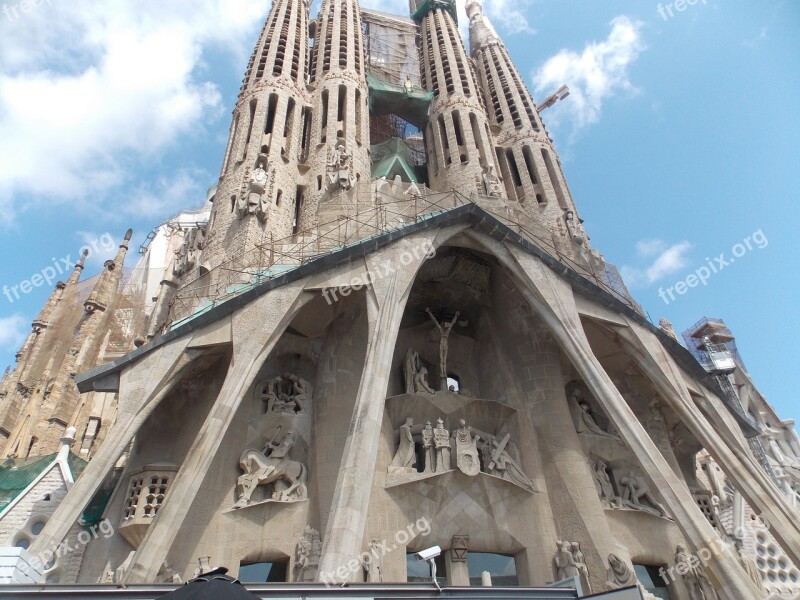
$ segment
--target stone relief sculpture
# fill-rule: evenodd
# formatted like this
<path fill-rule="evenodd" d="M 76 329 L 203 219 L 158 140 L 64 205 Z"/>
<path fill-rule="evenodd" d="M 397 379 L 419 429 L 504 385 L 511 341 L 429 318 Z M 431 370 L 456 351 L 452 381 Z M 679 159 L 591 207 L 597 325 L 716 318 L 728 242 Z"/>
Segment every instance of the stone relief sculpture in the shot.
<path fill-rule="evenodd" d="M 368 583 L 383 583 L 383 575 L 382 558 L 383 550 L 382 546 L 378 540 L 372 540 L 369 544 L 370 552 L 368 553 L 370 558 L 368 562 L 364 561 L 364 567 L 367 576 L 366 579 Z"/>
<path fill-rule="evenodd" d="M 611 439 L 623 446 L 625 445 L 621 438 L 615 433 L 610 430 L 605 430 L 600 427 L 593 416 L 590 405 L 586 403 L 579 389 L 576 388 L 573 392 L 572 397 L 579 410 L 579 416 L 576 428 L 579 434 L 591 434 Z"/>
<path fill-rule="evenodd" d="M 435 471 L 435 455 L 436 453 L 434 439 L 434 433 L 431 422 L 427 421 L 422 433 L 422 442 L 425 462 L 424 471 L 427 475 Z"/>
<path fill-rule="evenodd" d="M 407 417 L 405 423 L 399 427 L 399 441 L 398 448 L 389 467 L 389 473 L 415 473 L 414 465 L 416 456 L 412 429 L 413 425 L 413 418 Z"/>
<path fill-rule="evenodd" d="M 317 530 L 310 526 L 305 526 L 303 537 L 298 542 L 295 549 L 295 576 L 294 580 L 297 582 L 310 582 L 316 579 L 322 547 L 320 536 Z"/>
<path fill-rule="evenodd" d="M 439 473 L 451 470 L 451 448 L 449 431 L 444 428 L 443 420 L 439 417 L 434 433 L 434 441 L 436 456 L 436 461 L 435 472 Z"/>
<path fill-rule="evenodd" d="M 632 473 L 619 479 L 619 482 L 623 490 L 622 495 L 622 505 L 653 514 L 657 516 L 666 517 L 666 512 L 656 500 L 652 494 L 648 485 L 643 478 Z"/>
<path fill-rule="evenodd" d="M 352 157 L 352 153 L 347 150 L 344 139 L 339 138 L 333 151 L 328 166 L 328 175 L 330 185 L 348 191 L 354 186 L 356 179 L 353 173 Z"/>
<path fill-rule="evenodd" d="M 312 398 L 312 389 L 309 382 L 291 373 L 285 373 L 282 375 L 266 381 L 258 387 L 261 398 L 265 405 L 265 413 L 273 413 L 306 414 L 308 405 Z"/>
<path fill-rule="evenodd" d="M 272 484 L 271 501 L 292 502 L 307 499 L 307 469 L 302 463 L 289 458 L 289 453 L 294 443 L 294 434 L 289 430 L 280 442 L 276 442 L 282 428 L 280 426 L 273 437 L 262 450 L 246 449 L 240 457 L 240 467 L 245 473 L 238 478 L 236 489 L 238 499 L 233 508 L 241 508 L 252 504 L 252 495 L 259 486 Z"/>
<path fill-rule="evenodd" d="M 205 226 L 199 227 L 192 229 L 185 233 L 183 242 L 178 250 L 175 251 L 176 257 L 173 264 L 173 275 L 180 277 L 193 269 L 197 264 L 200 253 L 204 247 L 206 232 Z"/>
<path fill-rule="evenodd" d="M 467 426 L 465 420 L 461 419 L 459 423 L 459 428 L 454 434 L 456 454 L 456 464 L 457 468 L 467 475 L 474 476 L 480 472 L 480 463 L 477 445 L 480 440 L 480 436 L 473 436 L 472 432 L 472 428 Z"/>
<path fill-rule="evenodd" d="M 451 322 L 442 324 L 433 315 L 429 308 L 425 308 L 426 312 L 437 328 L 439 335 L 439 372 L 441 388 L 447 389 L 447 369 L 446 365 L 448 350 L 448 339 L 452 329 L 461 313 L 457 310 Z"/>
<path fill-rule="evenodd" d="M 637 583 L 637 579 L 633 571 L 630 567 L 627 562 L 623 560 L 614 553 L 608 555 L 609 568 L 607 571 L 607 583 L 613 588 L 619 588 L 633 585 Z"/>
<path fill-rule="evenodd" d="M 719 600 L 719 597 L 714 588 L 704 569 L 697 558 L 690 556 L 685 547 L 680 543 L 676 548 L 675 563 L 675 567 L 678 573 L 682 574 L 683 580 L 689 593 L 690 600 Z"/>
<path fill-rule="evenodd" d="M 490 436 L 483 448 L 484 454 L 485 469 L 488 474 L 498 476 L 512 482 L 521 487 L 529 489 L 531 491 L 535 491 L 533 483 L 524 473 L 516 460 L 509 455 L 510 443 L 510 434 L 506 434 L 506 436 L 499 442 L 495 436 Z"/>
<path fill-rule="evenodd" d="M 427 381 L 428 372 L 421 360 L 418 353 L 409 348 L 404 363 L 404 377 L 406 393 L 409 394 L 422 393 L 435 394 L 435 392 L 429 385 Z"/>
<path fill-rule="evenodd" d="M 617 507 L 620 503 L 620 499 L 615 495 L 613 485 L 605 462 L 601 460 L 593 461 L 591 466 L 597 490 L 600 498 L 604 505 L 611 507 Z"/>

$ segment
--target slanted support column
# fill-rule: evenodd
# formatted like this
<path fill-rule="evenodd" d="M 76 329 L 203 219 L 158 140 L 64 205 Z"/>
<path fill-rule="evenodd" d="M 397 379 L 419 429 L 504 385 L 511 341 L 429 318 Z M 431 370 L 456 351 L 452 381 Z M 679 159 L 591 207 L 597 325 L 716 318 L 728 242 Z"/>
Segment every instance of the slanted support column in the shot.
<path fill-rule="evenodd" d="M 413 279 L 424 257 L 416 258 L 420 253 L 415 251 L 428 241 L 421 237 L 402 239 L 387 253 L 368 259 L 368 268 L 372 277 L 373 287 L 367 290 L 369 341 L 365 363 L 341 464 L 323 545 L 319 574 L 321 581 L 351 581 L 357 571 L 347 568 L 349 562 L 357 558 L 361 551 L 378 451 L 385 398 L 391 373 L 387 366 L 391 364 L 400 325 Z M 388 262 L 401 267 L 400 259 L 406 255 L 415 257 L 410 263 L 394 272 L 392 276 L 381 279 L 381 265 Z M 336 574 L 340 568 L 345 575 Z"/>
<path fill-rule="evenodd" d="M 193 356 L 185 352 L 190 338 L 188 336 L 164 347 L 158 354 L 154 353 L 146 357 L 129 372 L 123 374 L 117 418 L 106 439 L 68 494 L 60 504 L 40 535 L 36 537 L 29 551 L 33 555 L 40 555 L 44 552 L 56 548 L 66 536 L 119 458 L 149 416 L 176 383 L 184 367 L 191 363 Z"/>
<path fill-rule="evenodd" d="M 740 600 L 744 598 L 763 598 L 763 590 L 757 590 L 733 554 L 719 551 L 718 536 L 697 506 L 684 483 L 673 471 L 594 355 L 583 330 L 571 287 L 536 259 L 516 247 L 509 247 L 512 257 L 499 257 L 520 279 L 522 293 L 550 328 L 561 347 L 601 405 L 639 461 L 651 487 L 659 491 L 664 503 L 684 536 L 692 545 L 695 552 L 703 551 L 712 553 L 707 568 L 721 600 Z"/>
<path fill-rule="evenodd" d="M 694 402 L 681 379 L 677 366 L 654 335 L 636 324 L 631 324 L 630 328 L 617 332 L 627 344 L 640 367 L 680 417 L 686 426 L 711 455 L 751 506 L 761 514 L 771 525 L 771 532 L 780 542 L 785 551 L 796 564 L 800 564 L 800 530 L 797 525 L 796 516 L 771 481 L 750 456 L 746 449 L 726 442 L 716 429 L 710 425 Z"/>
<path fill-rule="evenodd" d="M 159 512 L 158 517 L 149 528 L 133 559 L 130 570 L 122 584 L 147 583 L 155 581 L 168 553 L 179 533 L 194 500 L 204 482 L 207 473 L 227 431 L 243 399 L 245 392 L 257 376 L 260 368 L 295 315 L 314 296 L 310 294 L 302 295 L 302 284 L 296 283 L 275 290 L 255 301 L 233 316 L 233 354 L 230 367 L 216 400 L 184 460 Z"/>

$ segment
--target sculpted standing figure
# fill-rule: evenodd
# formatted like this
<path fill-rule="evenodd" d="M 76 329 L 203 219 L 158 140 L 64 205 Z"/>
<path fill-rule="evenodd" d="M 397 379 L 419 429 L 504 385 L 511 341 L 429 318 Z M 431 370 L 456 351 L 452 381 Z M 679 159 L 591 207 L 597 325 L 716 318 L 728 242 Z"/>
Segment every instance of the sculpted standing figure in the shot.
<path fill-rule="evenodd" d="M 677 571 L 682 574 L 684 582 L 689 592 L 690 600 L 720 600 L 711 582 L 700 563 L 699 559 L 695 556 L 690 556 L 685 547 L 680 543 L 676 548 L 675 562 Z"/>
<path fill-rule="evenodd" d="M 467 426 L 465 420 L 461 419 L 459 428 L 454 434 L 456 453 L 456 466 L 465 474 L 471 476 L 477 475 L 480 471 L 480 464 L 477 445 L 480 440 L 480 436 L 473 436 L 471 428 Z"/>
<path fill-rule="evenodd" d="M 424 452 L 424 458 L 425 462 L 424 471 L 427 474 L 434 473 L 434 468 L 435 454 L 434 433 L 431 422 L 427 420 L 425 427 L 422 432 L 422 441 Z"/>
<path fill-rule="evenodd" d="M 575 561 L 572 551 L 572 544 L 567 541 L 557 541 L 558 549 L 553 560 L 556 580 L 559 581 L 572 577 L 580 577 L 580 571 Z"/>
<path fill-rule="evenodd" d="M 622 439 L 617 435 L 601 428 L 596 421 L 592 413 L 590 405 L 584 401 L 578 389 L 575 389 L 572 395 L 574 400 L 577 404 L 580 412 L 577 427 L 577 432 L 581 434 L 588 433 L 611 439 L 624 446 Z"/>
<path fill-rule="evenodd" d="M 450 442 L 449 431 L 443 427 L 443 420 L 439 417 L 434 433 L 434 441 L 436 453 L 436 472 L 439 473 L 451 470 L 451 446 Z"/>
<path fill-rule="evenodd" d="M 612 506 L 616 504 L 616 498 L 611 480 L 607 470 L 607 466 L 604 461 L 598 460 L 592 465 L 592 469 L 595 480 L 596 487 L 601 500 L 606 504 Z"/>
<path fill-rule="evenodd" d="M 413 467 L 415 458 L 415 451 L 413 434 L 411 429 L 413 425 L 413 419 L 409 416 L 405 422 L 399 429 L 399 443 L 397 451 L 389 467 L 390 472 L 396 471 L 409 472 L 413 471 Z"/>
<path fill-rule="evenodd" d="M 435 325 L 439 333 L 440 338 L 439 347 L 439 360 L 440 358 L 439 372 L 442 388 L 447 389 L 446 380 L 447 382 L 447 372 L 446 363 L 448 351 L 448 338 L 453 327 L 461 313 L 457 310 L 452 320 L 449 324 L 445 321 L 443 325 L 435 318 L 429 308 L 426 308 L 426 312 Z"/>

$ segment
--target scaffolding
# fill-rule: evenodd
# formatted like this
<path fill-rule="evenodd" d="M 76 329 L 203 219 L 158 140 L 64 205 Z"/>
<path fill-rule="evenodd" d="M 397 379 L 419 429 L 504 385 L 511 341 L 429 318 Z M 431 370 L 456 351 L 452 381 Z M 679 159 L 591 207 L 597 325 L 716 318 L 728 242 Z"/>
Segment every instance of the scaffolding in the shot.
<path fill-rule="evenodd" d="M 476 195 L 468 197 L 455 191 L 435 192 L 422 185 L 409 184 L 396 180 L 357 184 L 349 194 L 343 193 L 321 205 L 317 225 L 296 234 L 280 239 L 264 239 L 251 250 L 237 255 L 186 283 L 178 290 L 171 303 L 168 319 L 161 330 L 173 329 L 226 302 L 266 282 L 282 276 L 300 267 L 352 246 L 391 232 L 398 232 L 407 226 L 466 205 L 475 204 L 556 260 L 577 272 L 640 314 L 641 309 L 630 296 L 613 266 L 598 260 L 582 260 L 564 252 L 554 240 L 554 235 L 539 222 L 493 198 Z"/>

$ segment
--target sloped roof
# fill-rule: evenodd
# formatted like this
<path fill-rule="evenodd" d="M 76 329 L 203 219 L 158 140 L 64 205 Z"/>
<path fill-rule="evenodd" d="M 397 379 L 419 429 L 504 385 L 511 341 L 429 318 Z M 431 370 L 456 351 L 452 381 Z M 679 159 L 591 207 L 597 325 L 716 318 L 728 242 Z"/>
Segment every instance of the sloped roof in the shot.
<path fill-rule="evenodd" d="M 22 459 L 8 458 L 0 467 L 0 513 L 6 509 L 13 501 L 21 495 L 42 475 L 51 468 L 56 467 L 58 453 Z M 68 453 L 67 463 L 71 476 L 72 481 L 76 480 L 87 464 L 85 460 L 72 453 Z"/>

